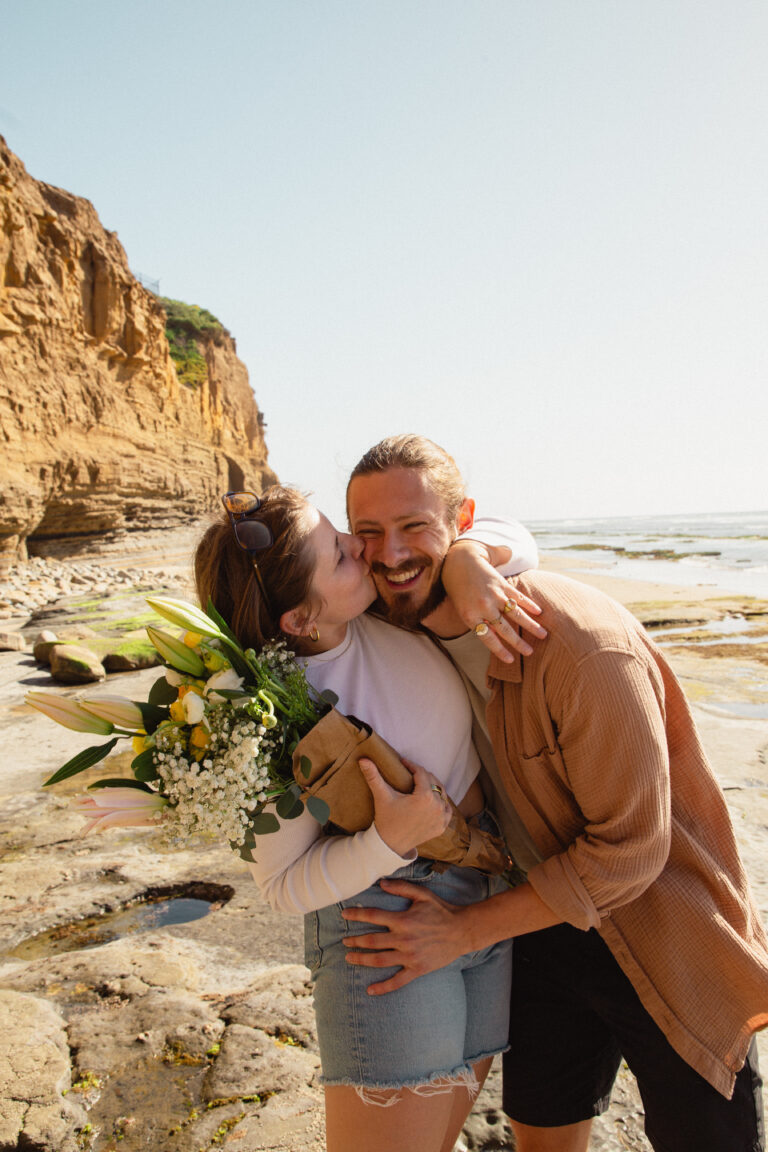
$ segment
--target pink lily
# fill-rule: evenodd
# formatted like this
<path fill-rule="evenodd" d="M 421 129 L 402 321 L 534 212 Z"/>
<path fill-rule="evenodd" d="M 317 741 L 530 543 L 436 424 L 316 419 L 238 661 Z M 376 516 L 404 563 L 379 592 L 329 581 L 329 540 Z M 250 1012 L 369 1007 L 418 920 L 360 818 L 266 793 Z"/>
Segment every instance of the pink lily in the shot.
<path fill-rule="evenodd" d="M 71 807 L 90 822 L 80 831 L 83 837 L 93 830 L 102 831 L 112 827 L 150 827 L 156 824 L 162 810 L 168 803 L 166 798 L 156 793 L 149 793 L 139 789 L 111 787 L 98 790 L 94 793 L 77 797 L 71 802 Z"/>

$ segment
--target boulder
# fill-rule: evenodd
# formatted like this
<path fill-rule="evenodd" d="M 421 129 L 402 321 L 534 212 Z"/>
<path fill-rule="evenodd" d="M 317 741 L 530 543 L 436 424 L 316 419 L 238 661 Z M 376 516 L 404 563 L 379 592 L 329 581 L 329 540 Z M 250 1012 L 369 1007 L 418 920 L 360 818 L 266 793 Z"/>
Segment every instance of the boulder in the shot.
<path fill-rule="evenodd" d="M 77 1098 L 67 1094 L 71 1084 L 69 1052 L 64 1021 L 53 1005 L 32 995 L 0 989 L 0 1099 L 4 1102 L 0 1114 L 0 1148 L 55 1149 L 59 1152 L 77 1152 L 76 1132 L 86 1124 L 86 1114 Z"/>
<path fill-rule="evenodd" d="M 27 651 L 27 645 L 24 636 L 17 632 L 0 632 L 0 651 L 13 651 L 22 652 Z"/>
<path fill-rule="evenodd" d="M 88 649 L 75 644 L 59 643 L 51 648 L 49 655 L 51 674 L 56 681 L 63 684 L 80 684 L 100 681 L 106 679 L 106 672 L 98 656 Z"/>
<path fill-rule="evenodd" d="M 39 633 L 34 642 L 33 647 L 33 654 L 36 661 L 43 664 L 49 664 L 50 660 L 50 651 L 60 640 L 56 633 L 50 630 L 44 630 Z"/>

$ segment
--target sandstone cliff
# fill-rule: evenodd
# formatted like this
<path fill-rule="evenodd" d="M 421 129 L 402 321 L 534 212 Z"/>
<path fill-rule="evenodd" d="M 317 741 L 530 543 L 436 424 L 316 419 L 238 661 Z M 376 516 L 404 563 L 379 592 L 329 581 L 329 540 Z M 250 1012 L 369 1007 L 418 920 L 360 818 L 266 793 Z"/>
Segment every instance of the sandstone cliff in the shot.
<path fill-rule="evenodd" d="M 103 536 L 175 526 L 217 507 L 219 492 L 247 484 L 260 488 L 276 479 L 267 465 L 262 419 L 230 333 L 216 323 L 193 333 L 194 344 L 205 366 L 191 383 L 181 383 L 166 340 L 166 314 L 159 300 L 135 280 L 116 234 L 105 230 L 90 202 L 31 178 L 0 136 L 0 562 L 45 552 L 52 541 L 65 541 L 72 551 Z"/>

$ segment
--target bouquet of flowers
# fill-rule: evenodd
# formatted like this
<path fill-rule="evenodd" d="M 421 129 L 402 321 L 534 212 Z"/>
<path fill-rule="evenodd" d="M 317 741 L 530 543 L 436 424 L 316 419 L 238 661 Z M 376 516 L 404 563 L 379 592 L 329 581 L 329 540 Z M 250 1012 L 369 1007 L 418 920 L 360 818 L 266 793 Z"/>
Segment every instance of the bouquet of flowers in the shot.
<path fill-rule="evenodd" d="M 333 708 L 338 698 L 331 692 L 316 693 L 308 683 L 303 669 L 282 641 L 270 643 L 259 652 L 242 649 L 227 624 L 209 601 L 206 612 L 184 601 L 150 596 L 146 602 L 163 618 L 184 631 L 180 637 L 150 626 L 146 631 L 167 668 L 142 703 L 111 695 L 76 700 L 45 692 L 27 692 L 27 703 L 70 729 L 112 737 L 106 743 L 81 751 L 44 782 L 45 787 L 72 777 L 102 761 L 123 737 L 133 744 L 132 778 L 107 777 L 90 784 L 87 796 L 76 798 L 75 807 L 89 821 L 83 832 L 117 826 L 150 826 L 160 820 L 172 837 L 201 833 L 225 838 L 248 860 L 257 836 L 279 830 L 278 817 L 289 821 L 307 810 L 323 826 L 330 820 L 342 831 L 353 832 L 371 825 L 374 815 L 372 797 L 357 764 L 360 757 L 370 756 L 391 785 L 401 791 L 410 791 L 414 781 L 396 753 L 362 722 L 342 716 Z M 419 847 L 419 853 L 435 860 L 472 866 L 494 873 L 508 872 L 511 862 L 501 841 L 468 824 L 454 806 L 451 822 L 443 835 Z"/>

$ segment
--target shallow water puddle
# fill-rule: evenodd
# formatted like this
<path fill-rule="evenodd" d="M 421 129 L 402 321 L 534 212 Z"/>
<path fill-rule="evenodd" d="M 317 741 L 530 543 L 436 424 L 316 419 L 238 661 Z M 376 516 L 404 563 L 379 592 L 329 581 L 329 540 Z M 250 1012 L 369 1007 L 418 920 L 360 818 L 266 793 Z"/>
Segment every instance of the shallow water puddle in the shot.
<path fill-rule="evenodd" d="M 83 918 L 47 930 L 23 941 L 6 954 L 18 959 L 33 960 L 68 952 L 93 948 L 130 935 L 194 921 L 217 909 L 231 898 L 233 891 L 229 886 L 206 884 L 192 884 L 161 890 L 156 889 L 114 911 Z"/>

